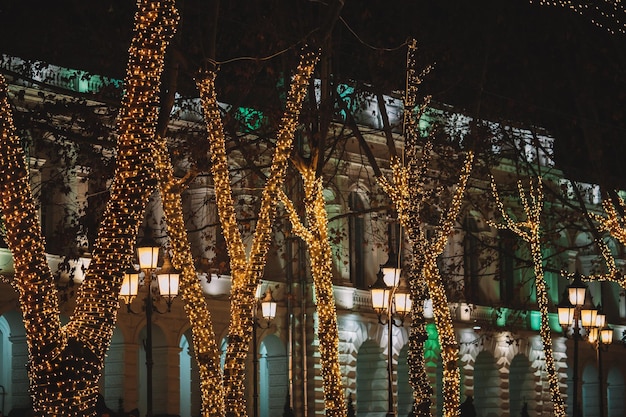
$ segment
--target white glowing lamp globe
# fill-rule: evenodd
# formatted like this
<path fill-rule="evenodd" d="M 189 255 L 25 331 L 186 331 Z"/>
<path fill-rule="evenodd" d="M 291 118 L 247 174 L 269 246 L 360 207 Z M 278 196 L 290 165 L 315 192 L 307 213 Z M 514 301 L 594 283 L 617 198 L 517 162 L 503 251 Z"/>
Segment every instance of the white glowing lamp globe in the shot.
<path fill-rule="evenodd" d="M 386 285 L 390 287 L 397 287 L 400 281 L 401 269 L 396 267 L 382 267 L 383 276 L 383 280 Z"/>
<path fill-rule="evenodd" d="M 158 243 L 151 238 L 145 238 L 136 246 L 137 254 L 140 267 L 143 271 L 149 270 L 153 270 L 157 268 L 159 256 L 160 246 Z"/>
<path fill-rule="evenodd" d="M 587 287 L 583 282 L 580 273 L 575 273 L 573 282 L 568 286 L 569 299 L 572 304 L 577 307 L 582 306 L 585 302 L 586 293 Z"/>
<path fill-rule="evenodd" d="M 273 320 L 276 316 L 277 304 L 273 299 L 265 299 L 265 300 L 261 302 L 261 307 L 262 317 L 267 320 L 269 321 Z"/>
<path fill-rule="evenodd" d="M 581 309 L 581 318 L 582 326 L 586 329 L 592 328 L 595 327 L 597 316 L 597 310 L 592 308 Z"/>
<path fill-rule="evenodd" d="M 610 345 L 612 342 L 614 333 L 612 328 L 604 327 L 600 332 L 600 339 L 601 343 L 605 345 Z"/>
<path fill-rule="evenodd" d="M 123 300 L 126 304 L 130 304 L 138 294 L 139 280 L 139 272 L 133 268 L 130 268 L 125 271 L 121 288 L 119 294 L 119 298 Z"/>
<path fill-rule="evenodd" d="M 394 304 L 396 313 L 403 317 L 408 314 L 411 310 L 412 306 L 412 301 L 409 293 L 402 291 L 396 291 L 394 294 Z"/>
<path fill-rule="evenodd" d="M 158 283 L 159 287 L 159 291 L 161 295 L 171 300 L 177 296 L 179 292 L 179 280 L 180 274 L 175 270 L 164 272 L 157 274 Z"/>
<path fill-rule="evenodd" d="M 376 282 L 370 286 L 370 291 L 372 306 L 374 310 L 377 314 L 381 314 L 382 312 L 386 311 L 389 305 L 390 291 L 390 287 L 387 286 L 383 280 L 383 275 L 382 271 L 379 271 Z"/>
<path fill-rule="evenodd" d="M 574 324 L 574 320 L 575 308 L 570 301 L 567 293 L 564 293 L 561 301 L 557 307 L 558 313 L 559 324 L 564 328 L 566 328 Z"/>
<path fill-rule="evenodd" d="M 606 315 L 599 312 L 596 314 L 595 327 L 602 329 L 605 326 L 606 322 Z"/>

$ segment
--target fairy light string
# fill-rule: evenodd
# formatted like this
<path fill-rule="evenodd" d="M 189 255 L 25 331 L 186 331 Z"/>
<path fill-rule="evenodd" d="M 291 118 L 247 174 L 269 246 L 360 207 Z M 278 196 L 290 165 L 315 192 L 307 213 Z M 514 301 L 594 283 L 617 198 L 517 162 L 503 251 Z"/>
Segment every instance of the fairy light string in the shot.
<path fill-rule="evenodd" d="M 530 0 L 530 4 L 537 3 L 541 6 L 548 6 L 561 7 L 572 11 L 580 15 L 589 19 L 591 23 L 598 27 L 606 30 L 613 35 L 617 33 L 626 34 L 626 11 L 623 4 L 620 0 L 608 0 L 591 2 L 587 1 L 557 0 Z"/>
<path fill-rule="evenodd" d="M 427 285 L 429 294 L 432 301 L 434 321 L 438 332 L 443 368 L 443 401 L 444 417 L 454 417 L 458 415 L 460 386 L 460 373 L 457 363 L 459 351 L 444 285 L 437 263 L 437 258 L 443 251 L 451 233 L 462 204 L 463 196 L 473 166 L 474 152 L 467 151 L 463 167 L 447 212 L 442 215 L 439 224 L 435 226 L 434 236 L 428 239 L 423 231 L 414 230 L 420 227 L 419 211 L 417 209 L 421 204 L 412 200 L 428 193 L 423 179 L 415 177 L 422 171 L 409 169 L 397 160 L 392 164 L 393 178 L 392 183 L 385 178 L 379 178 L 381 186 L 390 197 L 399 214 L 400 223 L 407 229 L 412 244 L 418 247 L 423 260 L 422 275 Z M 417 291 L 418 285 L 411 285 L 411 292 Z M 410 215 L 406 209 L 411 206 Z M 411 154 L 407 152 L 408 161 Z"/>
<path fill-rule="evenodd" d="M 255 297 L 257 285 L 262 276 L 271 235 L 271 230 L 276 211 L 276 202 L 278 191 L 283 183 L 303 101 L 307 93 L 307 88 L 320 52 L 316 50 L 302 52 L 300 62 L 292 78 L 285 109 L 277 135 L 275 151 L 267 180 L 262 193 L 261 205 L 250 251 L 247 257 L 237 223 L 228 167 L 225 138 L 214 87 L 215 72 L 207 72 L 199 79 L 198 84 L 210 147 L 212 164 L 211 168 L 215 189 L 218 212 L 230 259 L 232 282 L 230 298 L 231 304 L 231 312 L 226 359 L 224 367 L 224 385 L 225 407 L 232 416 L 246 416 L 246 404 L 244 384 L 244 374 L 254 319 Z"/>
<path fill-rule="evenodd" d="M 165 49 L 176 27 L 178 16 L 173 1 L 138 1 L 134 24 L 134 33 L 129 52 L 125 94 L 118 119 L 118 149 L 116 174 L 88 273 L 77 294 L 77 308 L 65 328 L 60 327 L 56 288 L 45 259 L 44 246 L 28 181 L 23 153 L 19 146 L 9 114 L 5 87 L 2 108 L 2 182 L 2 208 L 8 231 L 7 240 L 15 258 L 16 282 L 24 315 L 29 355 L 29 376 L 34 415 L 94 416 L 104 356 L 114 329 L 119 304 L 117 298 L 122 272 L 129 261 L 143 211 L 143 205 L 154 186 L 152 169 L 148 163 L 153 150 L 150 143 L 154 135 L 160 79 Z"/>
<path fill-rule="evenodd" d="M 36 205 L 32 196 L 25 160 L 25 156 L 15 129 L 8 99 L 8 89 L 4 77 L 0 74 L 0 205 L 6 228 L 6 242 L 13 255 L 15 272 L 14 283 L 19 295 L 29 353 L 29 376 L 33 401 L 38 410 L 47 410 L 45 399 L 42 395 L 51 381 L 62 375 L 62 369 L 52 369 L 48 366 L 55 357 L 59 357 L 66 345 L 65 333 L 61 331 L 59 312 L 57 304 L 57 290 L 45 256 L 44 240 L 39 226 Z M 63 402 L 65 393 L 73 388 L 69 383 L 59 382 L 64 385 L 58 392 L 53 386 L 50 395 L 56 399 L 51 402 Z"/>
<path fill-rule="evenodd" d="M 417 122 L 425 110 L 424 104 L 415 111 L 415 98 L 420 79 L 411 71 L 407 77 L 407 109 L 405 113 L 405 145 L 406 165 L 397 158 L 392 161 L 392 181 L 380 176 L 379 182 L 394 204 L 401 224 L 406 229 L 414 253 L 419 255 L 413 260 L 421 266 L 420 271 L 432 301 L 434 321 L 437 329 L 440 346 L 443 372 L 443 415 L 447 417 L 457 417 L 459 412 L 460 372 L 457 363 L 459 351 L 444 285 L 437 263 L 437 258 L 444 250 L 461 208 L 463 197 L 473 165 L 474 155 L 473 151 L 467 151 L 462 169 L 447 211 L 440 218 L 439 224 L 434 225 L 434 234 L 429 238 L 423 229 L 423 223 L 420 214 L 425 206 L 431 203 L 438 191 L 428 180 L 426 176 L 432 152 L 432 144 L 429 140 L 423 147 L 420 158 L 419 154 Z M 429 415 L 428 403 L 419 397 L 421 391 L 426 395 L 429 391 L 420 375 L 425 371 L 420 360 L 413 364 L 414 369 L 409 369 L 417 386 L 414 385 L 415 410 L 424 416 Z M 421 282 L 409 282 L 412 300 L 418 300 L 424 296 Z M 424 336 L 418 327 L 410 331 L 415 339 L 411 344 L 416 345 Z M 414 43 L 410 43 L 407 66 L 412 67 L 415 53 Z M 419 317 L 422 312 L 418 302 L 413 302 L 412 317 Z M 417 277 L 414 272 L 410 277 Z"/>
<path fill-rule="evenodd" d="M 206 417 L 224 415 L 224 401 L 219 348 L 217 344 L 210 312 L 199 281 L 191 252 L 191 247 L 186 230 L 183 213 L 180 181 L 174 177 L 172 164 L 168 154 L 167 142 L 165 138 L 159 136 L 156 141 L 156 169 L 159 181 L 159 186 L 170 244 L 172 252 L 172 263 L 175 268 L 182 270 L 180 277 L 180 294 L 184 304 L 184 308 L 191 326 L 193 348 L 200 375 L 200 387 L 202 406 L 202 415 Z"/>
<path fill-rule="evenodd" d="M 319 341 L 321 372 L 323 382 L 325 415 L 329 417 L 345 417 L 347 412 L 339 358 L 339 335 L 333 285 L 333 272 L 332 249 L 328 234 L 328 218 L 323 191 L 322 177 L 316 177 L 315 168 L 303 164 L 296 164 L 303 182 L 305 217 L 306 227 L 301 221 L 292 202 L 281 189 L 278 196 L 285 208 L 292 226 L 292 231 L 304 241 L 308 247 L 311 267 L 311 273 L 314 284 L 318 325 L 317 333 Z"/>
<path fill-rule="evenodd" d="M 618 213 L 616 205 L 607 199 L 603 199 L 602 204 L 605 214 L 604 216 L 596 213 L 589 213 L 592 218 L 598 223 L 598 229 L 603 232 L 607 233 L 615 239 L 622 245 L 626 245 L 626 219 Z M 611 253 L 611 251 L 606 242 L 601 239 L 596 239 L 596 244 L 604 261 L 607 271 L 605 274 L 593 274 L 586 278 L 592 281 L 600 281 L 604 280 L 618 283 L 622 288 L 626 288 L 626 277 L 619 269 L 615 263 L 615 259 Z M 618 197 L 617 203 L 622 213 L 626 211 L 626 204 L 622 198 Z"/>
<path fill-rule="evenodd" d="M 415 244 L 411 246 L 412 256 L 412 264 L 409 271 L 408 282 L 412 305 L 408 355 L 409 371 L 409 381 L 413 390 L 413 413 L 418 417 L 430 417 L 431 411 L 433 390 L 431 386 L 426 367 L 425 348 L 424 344 L 428 338 L 424 317 L 423 302 L 428 297 L 428 287 L 422 276 L 424 261 L 420 245 Z M 395 183 L 400 182 L 402 186 L 410 189 L 411 185 L 417 185 L 422 191 L 426 188 L 422 181 L 426 175 L 432 152 L 432 145 L 430 141 L 423 147 L 421 159 L 418 154 L 419 121 L 430 102 L 430 95 L 424 98 L 419 108 L 417 107 L 418 92 L 424 75 L 430 71 L 430 67 L 418 75 L 417 68 L 417 42 L 414 38 L 408 42 L 406 65 L 406 87 L 403 118 L 405 141 L 405 153 L 408 170 L 404 170 L 403 175 L 395 179 Z M 394 200 L 401 202 L 397 209 L 401 224 L 405 224 L 410 242 L 420 242 L 424 238 L 422 235 L 423 229 L 420 225 L 420 210 L 426 198 L 431 197 L 429 193 L 406 202 L 397 195 Z M 414 175 L 407 175 L 414 170 Z M 409 203 L 406 207 L 401 203 Z"/>
<path fill-rule="evenodd" d="M 530 180 L 527 194 L 521 181 L 518 181 L 519 196 L 526 220 L 516 222 L 506 213 L 504 205 L 499 195 L 495 179 L 491 177 L 491 188 L 496 204 L 497 211 L 502 219 L 500 223 L 489 220 L 490 225 L 502 230 L 509 230 L 517 235 L 529 244 L 535 273 L 535 283 L 538 308 L 541 316 L 540 333 L 544 349 L 546 369 L 555 417 L 566 417 L 564 402 L 561 396 L 559 379 L 555 364 L 551 334 L 549 323 L 549 301 L 543 266 L 543 257 L 541 252 L 540 227 L 543 208 L 543 201 L 542 178 L 538 177 L 536 181 Z"/>

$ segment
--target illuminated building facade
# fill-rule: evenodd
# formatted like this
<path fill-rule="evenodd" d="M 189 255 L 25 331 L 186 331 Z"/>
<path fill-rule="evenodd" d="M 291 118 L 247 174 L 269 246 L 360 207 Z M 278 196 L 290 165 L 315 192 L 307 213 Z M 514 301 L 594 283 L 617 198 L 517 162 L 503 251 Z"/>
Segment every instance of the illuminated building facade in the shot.
<path fill-rule="evenodd" d="M 459 366 L 462 380 L 461 401 L 471 395 L 480 416 L 519 416 L 524 405 L 532 416 L 552 416 L 531 266 L 519 266 L 529 253 L 512 234 L 490 227 L 484 214 L 466 208 L 459 219 L 454 233 L 442 256 L 441 272 L 450 286 L 449 300 L 460 350 Z M 378 186 L 355 141 L 348 143 L 343 164 L 325 190 L 329 227 L 340 237 L 332 242 L 343 384 L 359 417 L 381 416 L 387 411 L 387 352 L 391 348 L 395 367 L 394 387 L 398 415 L 409 415 L 412 399 L 407 375 L 408 324 L 392 328 L 392 346 L 388 345 L 387 327 L 379 324 L 372 308 L 368 287 L 375 281 L 379 266 L 387 261 L 388 244 L 397 245 L 400 234 L 396 223 L 389 221 L 388 213 L 373 210 Z M 324 415 L 316 324 L 315 304 L 304 244 L 279 232 L 262 283 L 263 292 L 269 289 L 278 304 L 277 314 L 268 327 L 257 329 L 258 388 L 255 392 L 251 375 L 246 382 L 251 416 L 252 397 L 257 391 L 260 417 L 282 416 L 287 400 L 296 416 Z M 32 188 L 41 190 L 41 219 L 50 254 L 49 261 L 63 291 L 62 308 L 68 316 L 72 308 L 72 285 L 79 285 L 89 261 L 88 254 L 80 254 L 66 263 L 58 254 L 62 245 L 55 232 L 66 208 L 80 212 L 92 198 L 87 166 L 61 171 L 52 155 L 30 154 Z M 598 416 L 602 403 L 606 417 L 626 414 L 626 363 L 620 361 L 622 333 L 626 330 L 626 296 L 616 283 L 589 283 L 589 294 L 596 305 L 600 302 L 614 332 L 615 344 L 599 358 L 592 344 L 580 342 L 578 394 L 583 416 Z M 180 300 L 176 299 L 170 313 L 153 314 L 154 413 L 186 416 L 198 416 L 200 404 L 198 373 L 193 360 L 190 331 Z M 224 258 L 211 179 L 209 174 L 197 176 L 183 196 L 190 242 L 198 265 L 207 265 L 199 279 L 210 304 L 221 352 L 225 351 L 228 326 L 230 277 L 212 261 Z M 568 412 L 573 409 L 573 339 L 563 337 L 556 315 L 556 306 L 569 283 L 557 270 L 586 274 L 594 273 L 599 256 L 588 233 L 564 229 L 545 250 L 547 286 L 551 303 L 554 358 Z M 145 315 L 129 312 L 122 304 L 101 382 L 102 392 L 110 409 L 146 409 Z M 26 344 L 17 298 L 8 284 L 1 284 L 0 307 L 0 412 L 29 406 Z M 57 88 L 55 94 L 89 93 L 108 81 L 95 77 L 62 77 L 63 69 L 53 68 L 46 74 L 33 77 Z M 435 325 L 429 321 L 426 348 L 427 366 L 434 390 L 434 416 L 442 412 L 440 352 Z M 560 176 L 547 152 L 537 152 L 530 144 L 531 131 L 518 130 L 516 146 L 527 157 L 550 173 L 545 178 L 569 192 L 574 185 Z M 16 80 L 11 87 L 17 108 L 38 104 L 40 87 Z M 149 206 L 146 224 L 162 244 L 168 240 L 161 227 L 162 210 L 157 198 Z M 367 139 L 382 166 L 388 166 L 385 139 L 379 131 L 368 129 Z M 61 173 L 67 176 L 68 193 L 49 193 L 40 186 Z M 591 208 L 599 209 L 599 194 L 595 185 L 578 184 Z M 253 213 L 256 201 L 242 186 L 238 194 L 242 212 Z M 0 272 L 7 277 L 13 272 L 9 250 L 0 249 Z M 475 179 L 467 191 L 475 197 L 487 194 L 488 186 Z M 515 172 L 511 161 L 503 159 L 495 173 L 496 177 Z M 391 121 L 401 118 L 401 108 L 397 100 L 388 105 Z M 626 257 L 622 246 L 609 242 L 618 263 Z M 380 124 L 374 115 L 358 121 L 376 129 Z M 90 231 L 83 230 L 76 244 L 85 248 Z M 142 313 L 142 294 L 132 304 L 132 311 Z M 551 138 L 540 134 L 538 138 L 547 150 L 551 148 Z M 165 312 L 165 303 L 157 301 L 157 308 Z M 232 182 L 244 185 L 245 178 L 235 178 Z M 22 135 L 40 133 L 34 129 Z M 183 119 L 174 123 L 192 123 Z"/>

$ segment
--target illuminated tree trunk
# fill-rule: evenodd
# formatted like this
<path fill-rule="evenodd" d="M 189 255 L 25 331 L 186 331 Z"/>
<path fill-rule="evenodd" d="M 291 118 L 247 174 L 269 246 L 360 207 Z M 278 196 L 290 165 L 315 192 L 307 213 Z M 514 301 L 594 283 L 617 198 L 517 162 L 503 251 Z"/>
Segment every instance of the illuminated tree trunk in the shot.
<path fill-rule="evenodd" d="M 271 234 L 271 228 L 275 215 L 277 194 L 284 181 L 288 159 L 292 149 L 293 139 L 303 101 L 307 91 L 307 86 L 318 58 L 318 52 L 303 53 L 297 70 L 293 78 L 276 143 L 276 148 L 269 174 L 261 199 L 261 205 L 249 257 L 246 257 L 245 249 L 235 216 L 235 207 L 230 181 L 224 134 L 214 88 L 215 72 L 208 72 L 198 83 L 211 151 L 212 164 L 211 168 L 214 182 L 219 216 L 230 259 L 232 281 L 231 294 L 231 318 L 229 329 L 227 354 L 224 369 L 224 389 L 226 414 L 230 416 L 246 416 L 246 404 L 244 384 L 245 363 L 251 338 L 254 316 L 256 287 L 262 276 Z"/>
<path fill-rule="evenodd" d="M 99 379 L 104 359 L 114 328 L 119 307 L 118 294 L 123 272 L 130 263 L 138 229 L 148 197 L 156 185 L 153 167 L 150 163 L 153 150 L 151 143 L 155 133 L 160 81 L 165 50 L 178 22 L 178 14 L 171 0 L 156 1 L 140 0 L 135 18 L 135 31 L 130 47 L 124 98 L 118 119 L 117 169 L 98 238 L 93 251 L 93 259 L 86 277 L 77 293 L 77 306 L 67 326 L 61 329 L 54 281 L 46 261 L 43 242 L 29 185 L 24 156 L 13 127 L 6 97 L 6 86 L 2 85 L 2 143 L 0 147 L 0 203 L 7 227 L 7 240 L 15 261 L 15 281 L 25 319 L 25 325 L 30 358 L 29 366 L 30 390 L 36 416 L 92 416 L 95 412 Z"/>
<path fill-rule="evenodd" d="M 379 178 L 382 187 L 392 200 L 397 211 L 400 222 L 407 229 L 412 245 L 417 246 L 412 250 L 421 252 L 420 259 L 423 259 L 422 275 L 428 287 L 430 297 L 432 301 L 434 318 L 442 351 L 444 405 L 443 403 L 444 417 L 456 417 L 459 412 L 460 376 L 457 363 L 459 349 L 454 332 L 452 320 L 444 285 L 437 264 L 437 257 L 443 252 L 461 207 L 462 199 L 472 167 L 474 155 L 471 151 L 467 153 L 461 174 L 448 210 L 441 216 L 439 224 L 435 226 L 434 236 L 429 240 L 421 230 L 419 214 L 431 195 L 431 190 L 426 187 L 423 175 L 426 171 L 431 145 L 427 144 L 423 148 L 422 163 L 418 164 L 416 156 L 417 152 L 415 144 L 407 142 L 407 152 L 409 164 L 408 168 L 397 160 L 392 164 L 393 182 L 389 182 L 384 178 Z M 420 295 L 414 292 L 419 286 L 409 283 L 412 289 L 412 296 L 414 300 Z M 420 307 L 413 306 L 412 315 Z"/>
<path fill-rule="evenodd" d="M 302 224 L 293 205 L 284 193 L 280 192 L 280 198 L 286 208 L 293 227 L 293 232 L 305 241 L 309 249 L 312 276 L 315 290 L 316 308 L 318 316 L 318 333 L 321 368 L 324 392 L 325 412 L 327 417 L 345 417 L 347 412 L 339 360 L 339 339 L 336 310 L 333 287 L 332 250 L 328 235 L 328 222 L 322 183 L 322 179 L 316 177 L 314 168 L 299 165 L 298 168 L 302 176 L 304 192 L 304 202 L 306 217 L 306 227 Z"/>
<path fill-rule="evenodd" d="M 409 347 L 407 356 L 409 367 L 409 382 L 413 390 L 413 412 L 416 417 L 430 417 L 431 411 L 433 390 L 426 370 L 425 349 L 424 345 L 428 338 L 424 315 L 423 302 L 427 297 L 427 287 L 422 276 L 422 263 L 414 260 L 419 258 L 422 255 L 413 247 L 413 263 L 408 281 L 412 300 L 411 323 L 409 334 Z"/>
<path fill-rule="evenodd" d="M 202 416 L 220 416 L 224 414 L 224 402 L 219 350 L 216 339 L 210 312 L 198 279 L 191 252 L 191 248 L 186 231 L 182 207 L 180 182 L 173 176 L 173 169 L 167 151 L 167 144 L 164 138 L 159 137 L 156 144 L 157 150 L 156 156 L 157 170 L 168 234 L 173 254 L 172 262 L 175 267 L 182 270 L 180 285 L 180 293 L 191 327 L 194 351 L 200 374 L 202 409 Z"/>
<path fill-rule="evenodd" d="M 540 236 L 540 221 L 543 205 L 542 181 L 539 177 L 535 188 L 531 181 L 529 195 L 527 197 L 520 181 L 518 184 L 519 194 L 526 217 L 526 221 L 517 223 L 505 212 L 503 204 L 499 197 L 494 179 L 492 177 L 492 189 L 499 213 L 505 224 L 497 224 L 491 221 L 491 224 L 500 229 L 508 229 L 529 243 L 534 267 L 537 302 L 541 317 L 540 334 L 543 345 L 547 375 L 553 404 L 554 412 L 557 417 L 565 417 L 565 409 L 560 390 L 558 375 L 556 371 L 552 346 L 551 332 L 549 324 L 549 300 L 544 275 Z"/>

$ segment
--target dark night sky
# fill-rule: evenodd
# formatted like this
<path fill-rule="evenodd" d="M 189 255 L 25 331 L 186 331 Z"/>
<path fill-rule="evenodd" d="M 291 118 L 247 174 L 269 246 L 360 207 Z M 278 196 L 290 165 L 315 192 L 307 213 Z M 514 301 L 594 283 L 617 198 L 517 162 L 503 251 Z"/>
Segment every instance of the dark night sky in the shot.
<path fill-rule="evenodd" d="M 436 101 L 455 105 L 473 115 L 493 119 L 529 121 L 548 128 L 557 138 L 560 164 L 573 177 L 626 188 L 626 171 L 621 156 L 626 154 L 626 119 L 623 112 L 626 107 L 626 37 L 592 25 L 590 16 L 582 16 L 563 8 L 542 6 L 519 0 L 365 0 L 347 0 L 342 15 L 333 35 L 333 71 L 338 77 L 375 82 L 385 78 L 388 88 L 403 89 L 405 48 L 390 52 L 382 50 L 400 45 L 411 35 L 419 39 L 419 60 L 423 65 L 434 63 L 435 68 L 424 84 L 424 92 L 432 93 Z M 121 78 L 124 72 L 135 2 L 128 0 L 87 2 L 76 0 L 42 1 L 31 0 L 4 0 L 0 5 L 0 52 L 93 71 Z M 321 1 L 289 0 L 221 1 L 218 31 L 218 61 L 241 56 L 266 56 L 295 44 L 317 25 L 326 7 Z M 190 78 L 206 49 L 203 40 L 207 31 L 206 0 L 184 0 L 181 48 L 186 55 Z M 221 72 L 244 78 L 246 72 L 236 63 L 222 65 Z M 284 65 L 284 56 L 273 59 L 275 65 Z"/>

